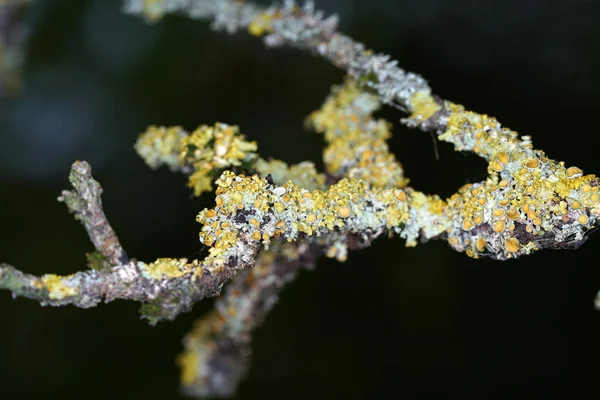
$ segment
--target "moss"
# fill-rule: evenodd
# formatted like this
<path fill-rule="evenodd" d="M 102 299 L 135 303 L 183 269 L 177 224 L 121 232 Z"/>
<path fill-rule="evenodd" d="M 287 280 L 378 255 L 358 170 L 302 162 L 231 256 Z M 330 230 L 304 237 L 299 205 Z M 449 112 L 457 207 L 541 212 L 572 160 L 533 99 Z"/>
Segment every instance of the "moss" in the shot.
<path fill-rule="evenodd" d="M 89 252 L 84 255 L 86 255 L 88 268 L 95 270 L 100 270 L 111 267 L 107 257 L 96 251 L 93 252 Z"/>
<path fill-rule="evenodd" d="M 166 319 L 166 317 L 163 306 L 166 301 L 159 297 L 144 303 L 140 306 L 139 311 L 141 318 L 146 319 L 150 325 L 154 326 L 160 321 Z"/>

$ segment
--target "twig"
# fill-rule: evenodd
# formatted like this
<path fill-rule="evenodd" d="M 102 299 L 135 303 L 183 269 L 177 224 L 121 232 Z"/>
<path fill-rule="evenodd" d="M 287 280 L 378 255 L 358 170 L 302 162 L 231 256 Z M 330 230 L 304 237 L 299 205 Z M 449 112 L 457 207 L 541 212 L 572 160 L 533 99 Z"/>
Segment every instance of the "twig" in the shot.
<path fill-rule="evenodd" d="M 74 190 L 64 190 L 58 200 L 66 204 L 70 212 L 74 213 L 75 218 L 81 222 L 85 228 L 91 241 L 98 252 L 108 259 L 111 265 L 119 265 L 128 263 L 128 258 L 118 239 L 116 234 L 107 219 L 103 211 L 101 197 L 103 189 L 99 183 L 92 178 L 90 165 L 84 161 L 76 161 L 72 166 L 69 178 Z"/>

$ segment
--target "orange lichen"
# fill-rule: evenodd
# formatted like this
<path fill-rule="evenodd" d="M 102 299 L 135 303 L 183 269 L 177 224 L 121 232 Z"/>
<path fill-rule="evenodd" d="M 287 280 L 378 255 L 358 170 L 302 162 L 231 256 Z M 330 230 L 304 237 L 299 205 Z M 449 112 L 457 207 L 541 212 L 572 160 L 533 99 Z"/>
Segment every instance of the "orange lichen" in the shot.
<path fill-rule="evenodd" d="M 404 178 L 402 166 L 390 152 L 386 142 L 391 136 L 390 125 L 387 121 L 374 119 L 372 113 L 380 107 L 380 103 L 377 97 L 361 90 L 355 81 L 351 79 L 347 79 L 344 86 L 336 87 L 321 108 L 310 115 L 308 121 L 318 133 L 323 133 L 328 144 L 324 151 L 324 160 L 328 171 L 332 174 L 338 176 L 344 176 L 363 180 L 379 187 L 404 187 L 409 182 Z"/>

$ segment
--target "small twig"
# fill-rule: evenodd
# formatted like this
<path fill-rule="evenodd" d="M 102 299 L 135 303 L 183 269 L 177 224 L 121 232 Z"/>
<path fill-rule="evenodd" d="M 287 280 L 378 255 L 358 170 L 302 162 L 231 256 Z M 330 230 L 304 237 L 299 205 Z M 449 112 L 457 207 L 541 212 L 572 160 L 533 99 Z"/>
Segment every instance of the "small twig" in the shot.
<path fill-rule="evenodd" d="M 108 221 L 102 209 L 101 195 L 103 190 L 100 184 L 92 178 L 90 165 L 84 161 L 76 161 L 72 166 L 69 178 L 74 190 L 64 190 L 58 200 L 65 203 L 69 209 L 84 226 L 92 243 L 98 252 L 108 259 L 111 265 L 119 265 L 128 263 L 128 257 L 123 249 L 115 232 Z"/>

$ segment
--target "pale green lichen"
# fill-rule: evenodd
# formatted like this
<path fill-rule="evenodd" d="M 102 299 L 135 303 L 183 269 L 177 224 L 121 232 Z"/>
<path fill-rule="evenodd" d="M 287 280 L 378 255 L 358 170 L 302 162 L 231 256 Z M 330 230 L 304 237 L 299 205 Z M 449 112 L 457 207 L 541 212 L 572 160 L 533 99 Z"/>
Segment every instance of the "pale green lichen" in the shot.
<path fill-rule="evenodd" d="M 180 170 L 183 166 L 183 161 L 180 156 L 181 140 L 188 135 L 182 128 L 178 126 L 169 127 L 150 125 L 147 129 L 138 139 L 134 147 L 136 151 L 153 170 L 164 165 L 168 166 L 172 171 Z"/>
<path fill-rule="evenodd" d="M 303 162 L 289 166 L 287 163 L 279 160 L 273 160 L 267 161 L 261 158 L 259 158 L 254 165 L 255 170 L 262 176 L 266 176 L 270 175 L 274 182 L 282 184 L 288 181 L 290 181 L 308 190 L 321 189 L 325 188 L 325 176 L 317 171 L 313 162 Z"/>

